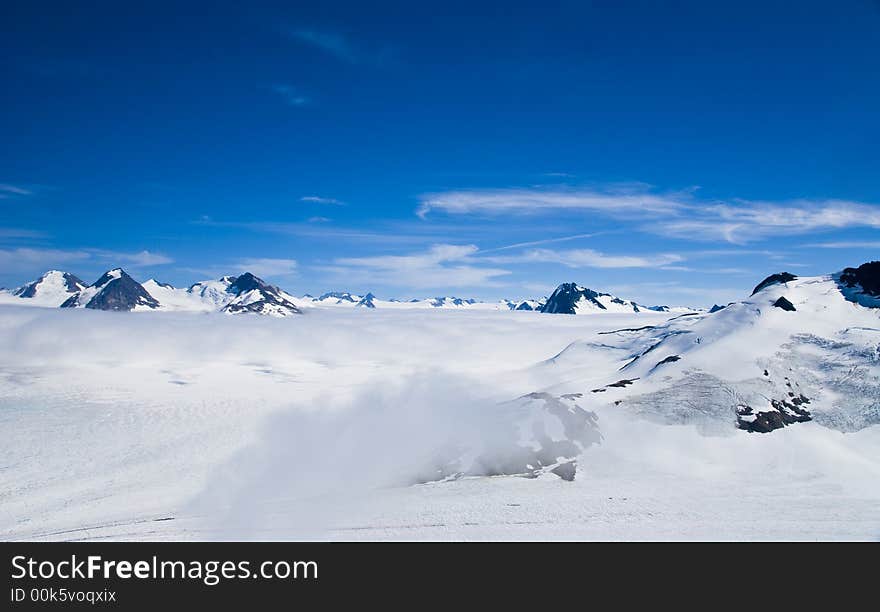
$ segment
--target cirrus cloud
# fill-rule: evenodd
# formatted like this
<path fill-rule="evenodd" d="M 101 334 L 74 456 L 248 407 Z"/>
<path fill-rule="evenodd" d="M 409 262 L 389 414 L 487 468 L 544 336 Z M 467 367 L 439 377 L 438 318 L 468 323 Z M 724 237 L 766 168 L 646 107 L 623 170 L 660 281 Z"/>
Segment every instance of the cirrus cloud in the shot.
<path fill-rule="evenodd" d="M 423 195 L 415 214 L 424 219 L 434 212 L 450 215 L 545 215 L 579 212 L 613 219 L 621 225 L 630 224 L 633 230 L 689 241 L 722 241 L 739 244 L 763 240 L 773 236 L 798 235 L 857 227 L 880 228 L 880 206 L 870 203 L 839 199 L 801 199 L 777 201 L 736 199 L 726 201 L 698 199 L 693 189 L 675 192 L 656 192 L 646 185 L 583 189 L 540 189 L 459 190 Z"/>
<path fill-rule="evenodd" d="M 487 286 L 495 284 L 498 277 L 510 274 L 510 270 L 481 266 L 474 256 L 480 250 L 474 245 L 436 244 L 424 251 L 400 255 L 384 255 L 367 257 L 339 258 L 333 260 L 333 265 L 324 267 L 326 272 L 348 279 L 356 279 L 359 284 L 377 284 L 402 287 L 423 288 L 445 288 Z"/>

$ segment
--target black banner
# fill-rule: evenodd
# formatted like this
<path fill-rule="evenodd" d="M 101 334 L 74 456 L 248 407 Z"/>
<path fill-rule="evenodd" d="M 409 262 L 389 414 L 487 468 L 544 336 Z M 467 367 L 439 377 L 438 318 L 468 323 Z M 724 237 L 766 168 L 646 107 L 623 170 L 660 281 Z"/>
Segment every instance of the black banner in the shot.
<path fill-rule="evenodd" d="M 612 596 L 618 604 L 633 601 L 681 601 L 709 589 L 733 597 L 753 598 L 786 592 L 790 598 L 808 593 L 813 604 L 825 588 L 833 600 L 835 587 L 841 597 L 852 598 L 859 587 L 867 588 L 874 582 L 873 564 L 864 558 L 869 550 L 861 545 L 769 544 L 449 543 L 134 543 L 67 544 L 53 543 L 2 543 L 4 607 L 11 610 L 96 607 L 126 610 L 216 606 L 248 608 L 258 602 L 326 605 L 356 601 L 407 601 L 413 592 L 420 594 L 420 605 L 428 602 L 470 605 L 474 593 L 508 602 L 543 601 L 548 605 L 560 604 L 559 598 L 586 603 Z"/>

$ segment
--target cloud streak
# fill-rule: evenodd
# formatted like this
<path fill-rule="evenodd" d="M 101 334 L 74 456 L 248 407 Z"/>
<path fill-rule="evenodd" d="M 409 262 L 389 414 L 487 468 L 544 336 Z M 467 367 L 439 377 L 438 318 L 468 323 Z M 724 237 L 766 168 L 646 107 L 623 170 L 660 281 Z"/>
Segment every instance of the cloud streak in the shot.
<path fill-rule="evenodd" d="M 681 198 L 674 195 L 663 195 L 623 188 L 613 190 L 570 190 L 513 189 L 495 190 L 455 191 L 422 195 L 417 214 L 424 219 L 432 210 L 452 214 L 483 214 L 494 215 L 510 213 L 523 214 L 535 214 L 564 211 L 588 211 L 610 214 L 645 212 L 655 214 L 674 214 L 687 207 Z"/>
<path fill-rule="evenodd" d="M 730 201 L 704 201 L 697 198 L 692 190 L 659 194 L 642 185 L 618 188 L 570 190 L 524 189 L 453 191 L 422 196 L 416 214 L 424 220 L 432 213 L 444 213 L 448 215 L 547 215 L 563 213 L 587 213 L 635 224 L 634 228 L 640 231 L 688 241 L 721 241 L 737 244 L 759 241 L 772 236 L 797 235 L 856 227 L 880 228 L 880 205 L 840 199 L 771 201 L 735 199 Z"/>
<path fill-rule="evenodd" d="M 284 84 L 275 84 L 271 88 L 288 106 L 299 107 L 307 105 L 312 101 L 304 95 L 296 88 L 290 85 Z"/>
<path fill-rule="evenodd" d="M 0 183 L 0 199 L 10 199 L 16 197 L 29 196 L 33 194 L 33 191 L 22 187 L 6 183 Z"/>
<path fill-rule="evenodd" d="M 353 42 L 350 37 L 340 32 L 328 30 L 303 28 L 287 30 L 287 36 L 298 43 L 315 49 L 341 62 L 356 66 L 363 65 L 381 66 L 387 63 L 393 56 L 391 48 L 386 46 L 378 48 L 370 48 Z"/>
<path fill-rule="evenodd" d="M 480 266 L 473 256 L 480 250 L 474 245 L 436 244 L 424 251 L 401 255 L 387 255 L 368 257 L 346 258 L 338 258 L 333 261 L 333 265 L 324 269 L 329 272 L 350 280 L 355 279 L 362 283 L 414 288 L 465 287 L 495 285 L 497 278 L 510 274 L 510 270 Z"/>
<path fill-rule="evenodd" d="M 880 241 L 839 241 L 837 242 L 828 242 L 803 245 L 801 246 L 805 248 L 841 249 L 880 249 Z"/>
<path fill-rule="evenodd" d="M 344 205 L 344 202 L 334 198 L 325 197 L 317 196 L 305 196 L 300 198 L 300 201 L 310 203 L 333 205 Z"/>
<path fill-rule="evenodd" d="M 662 268 L 683 261 L 684 257 L 680 255 L 667 253 L 647 256 L 619 255 L 610 255 L 591 249 L 554 250 L 542 249 L 532 249 L 516 255 L 488 257 L 484 260 L 499 263 L 551 263 L 560 264 L 570 268 L 596 268 L 603 269 L 626 268 Z"/>
<path fill-rule="evenodd" d="M 668 237 L 704 241 L 721 240 L 732 243 L 748 243 L 773 236 L 809 234 L 814 232 L 859 227 L 880 228 L 880 206 L 843 200 L 797 200 L 781 203 L 758 201 L 739 201 L 735 204 L 720 204 L 701 208 L 693 207 L 691 218 L 654 224 L 653 231 Z"/>
<path fill-rule="evenodd" d="M 298 264 L 296 260 L 280 258 L 249 258 L 239 261 L 231 267 L 240 273 L 249 272 L 260 277 L 288 277 L 296 275 L 298 271 Z"/>
<path fill-rule="evenodd" d="M 172 258 L 145 250 L 132 253 L 93 249 L 16 248 L 0 250 L 0 267 L 6 272 L 20 272 L 29 274 L 47 269 L 64 267 L 72 264 L 109 267 L 123 265 L 135 268 L 169 264 L 174 262 Z"/>

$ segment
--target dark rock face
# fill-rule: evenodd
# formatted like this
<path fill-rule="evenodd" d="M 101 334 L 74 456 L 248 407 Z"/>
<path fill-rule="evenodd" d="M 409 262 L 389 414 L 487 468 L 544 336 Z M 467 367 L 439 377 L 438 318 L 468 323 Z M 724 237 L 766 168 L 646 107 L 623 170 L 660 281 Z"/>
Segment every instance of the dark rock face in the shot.
<path fill-rule="evenodd" d="M 250 313 L 261 314 L 301 314 L 301 310 L 294 304 L 286 298 L 278 287 L 269 284 L 247 271 L 238 277 L 234 278 L 226 291 L 236 297 L 220 310 L 232 314 Z"/>
<path fill-rule="evenodd" d="M 436 297 L 432 299 L 431 306 L 436 307 L 442 307 L 448 303 L 456 306 L 471 305 L 476 303 L 476 299 L 465 299 L 454 297 L 447 297 Z"/>
<path fill-rule="evenodd" d="M 356 305 L 356 307 L 375 308 L 374 300 L 377 298 L 371 293 L 367 293 Z"/>
<path fill-rule="evenodd" d="M 754 289 L 751 295 L 753 295 L 759 291 L 769 286 L 776 284 L 786 283 L 797 279 L 797 276 L 794 275 L 787 272 L 783 272 L 775 274 L 769 276 L 759 283 Z"/>
<path fill-rule="evenodd" d="M 545 313 L 564 314 L 576 314 L 575 305 L 584 297 L 602 310 L 607 310 L 605 306 L 596 299 L 600 294 L 589 289 L 579 287 L 574 283 L 565 283 L 558 286 L 539 312 Z"/>
<path fill-rule="evenodd" d="M 795 306 L 788 300 L 784 296 L 780 296 L 773 304 L 774 307 L 780 308 L 783 310 L 792 312 L 796 310 Z"/>
<path fill-rule="evenodd" d="M 230 293 L 232 293 L 238 296 L 246 292 L 254 290 L 260 290 L 270 288 L 266 283 L 257 277 L 250 273 L 246 272 L 233 280 L 227 290 Z"/>
<path fill-rule="evenodd" d="M 680 360 L 682 358 L 678 355 L 671 355 L 656 364 L 657 366 L 669 363 L 672 363 Z"/>
<path fill-rule="evenodd" d="M 84 306 L 89 309 L 112 311 L 129 311 L 138 306 L 145 306 L 151 308 L 159 308 L 159 302 L 152 297 L 141 285 L 121 269 L 116 269 L 107 272 L 90 287 L 98 290 Z M 70 298 L 60 306 L 67 307 L 81 306 L 78 294 Z"/>
<path fill-rule="evenodd" d="M 515 310 L 520 311 L 532 311 L 534 310 L 531 305 L 530 306 L 526 301 L 522 302 L 517 306 L 516 306 Z"/>
<path fill-rule="evenodd" d="M 781 400 L 770 399 L 772 410 L 756 411 L 750 406 L 742 404 L 737 407 L 737 428 L 750 432 L 759 433 L 767 433 L 795 423 L 806 422 L 812 420 L 812 415 L 803 407 L 811 401 L 802 394 L 798 395 L 790 393 L 790 398 Z"/>
<path fill-rule="evenodd" d="M 599 388 L 593 389 L 590 392 L 595 393 L 605 392 L 609 388 L 624 388 L 628 386 L 633 384 L 638 378 L 632 379 L 622 379 Z"/>
<path fill-rule="evenodd" d="M 23 298 L 34 298 L 40 285 L 52 271 L 42 276 L 38 279 L 16 290 L 13 295 Z M 86 287 L 86 283 L 74 275 L 69 273 L 62 273 L 65 287 L 68 293 L 75 293 Z"/>
<path fill-rule="evenodd" d="M 849 288 L 853 288 L 860 286 L 864 293 L 873 296 L 880 296 L 880 261 L 873 261 L 861 265 L 857 268 L 847 268 L 842 271 L 839 279 L 839 283 Z"/>
<path fill-rule="evenodd" d="M 719 305 L 715 304 L 709 311 L 710 314 L 717 312 L 727 307 L 723 305 Z"/>

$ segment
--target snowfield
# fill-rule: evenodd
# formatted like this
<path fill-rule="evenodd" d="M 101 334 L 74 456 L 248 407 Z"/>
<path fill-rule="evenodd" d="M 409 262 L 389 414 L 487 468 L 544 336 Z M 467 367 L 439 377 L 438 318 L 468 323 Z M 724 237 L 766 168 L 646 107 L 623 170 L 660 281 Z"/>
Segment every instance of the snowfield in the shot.
<path fill-rule="evenodd" d="M 286 318 L 164 311 L 132 313 L 0 305 L 0 538 L 6 540 L 163 539 L 880 539 L 880 311 L 846 300 L 829 276 L 767 286 L 750 298 L 714 313 L 638 312 L 581 316 L 480 309 L 313 308 Z M 797 308 L 793 312 L 772 306 L 783 295 Z"/>

